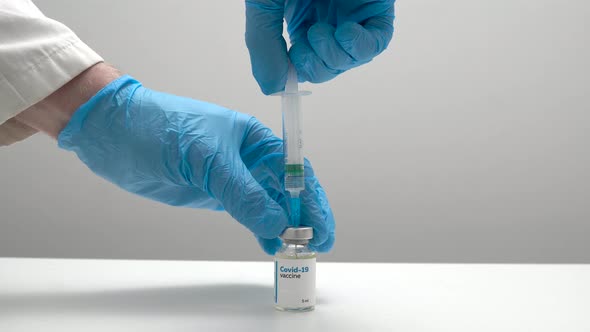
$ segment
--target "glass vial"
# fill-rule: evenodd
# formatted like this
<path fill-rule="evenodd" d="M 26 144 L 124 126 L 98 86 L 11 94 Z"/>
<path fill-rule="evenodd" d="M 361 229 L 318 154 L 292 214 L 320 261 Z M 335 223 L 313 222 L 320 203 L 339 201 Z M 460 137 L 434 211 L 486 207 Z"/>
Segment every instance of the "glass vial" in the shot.
<path fill-rule="evenodd" d="M 276 309 L 282 311 L 291 311 L 298 312 L 314 310 L 316 301 L 315 292 L 316 266 L 316 253 L 308 248 L 308 241 L 313 238 L 313 231 L 311 227 L 292 227 L 285 230 L 281 236 L 283 240 L 283 244 L 280 250 L 275 254 L 274 300 Z"/>

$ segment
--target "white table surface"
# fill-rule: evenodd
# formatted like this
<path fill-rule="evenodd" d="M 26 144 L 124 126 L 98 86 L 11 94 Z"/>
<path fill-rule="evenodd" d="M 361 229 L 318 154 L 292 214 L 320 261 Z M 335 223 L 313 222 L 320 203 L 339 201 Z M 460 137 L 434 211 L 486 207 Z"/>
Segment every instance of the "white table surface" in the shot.
<path fill-rule="evenodd" d="M 25 331 L 237 331 L 398 331 L 402 332 L 427 331 L 479 332 L 484 331 L 557 331 L 561 332 L 590 331 L 590 265 L 498 265 L 318 263 L 317 272 L 318 304 L 315 311 L 307 313 L 284 313 L 273 310 L 273 264 L 269 262 L 221 262 L 97 260 L 21 259 L 0 258 L 0 332 Z"/>

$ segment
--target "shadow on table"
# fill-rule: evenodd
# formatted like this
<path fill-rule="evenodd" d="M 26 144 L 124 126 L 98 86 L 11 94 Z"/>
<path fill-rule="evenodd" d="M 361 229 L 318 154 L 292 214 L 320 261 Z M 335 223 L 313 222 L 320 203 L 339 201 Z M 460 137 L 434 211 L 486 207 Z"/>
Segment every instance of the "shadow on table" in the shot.
<path fill-rule="evenodd" d="M 212 284 L 204 285 L 110 290 L 87 292 L 67 292 L 0 295 L 0 313 L 17 313 L 21 314 L 46 312 L 47 313 L 65 313 L 72 312 L 77 314 L 86 313 L 98 314 L 102 313 L 128 315 L 132 314 L 173 315 L 204 315 L 211 316 L 217 314 L 221 316 L 234 315 L 265 316 L 271 316 L 275 314 L 272 302 L 273 291 L 272 287 L 250 284 Z"/>

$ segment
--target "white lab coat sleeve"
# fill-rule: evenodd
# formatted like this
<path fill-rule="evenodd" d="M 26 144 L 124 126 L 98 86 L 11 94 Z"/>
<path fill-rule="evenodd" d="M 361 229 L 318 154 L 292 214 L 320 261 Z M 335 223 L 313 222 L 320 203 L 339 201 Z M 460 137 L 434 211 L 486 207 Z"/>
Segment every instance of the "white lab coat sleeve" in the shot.
<path fill-rule="evenodd" d="M 18 123 L 15 127 L 14 116 L 45 98 L 82 72 L 93 65 L 102 61 L 101 57 L 82 41 L 67 27 L 61 23 L 47 17 L 29 0 L 0 0 L 0 145 L 6 145 L 30 135 L 31 128 L 20 129 Z"/>

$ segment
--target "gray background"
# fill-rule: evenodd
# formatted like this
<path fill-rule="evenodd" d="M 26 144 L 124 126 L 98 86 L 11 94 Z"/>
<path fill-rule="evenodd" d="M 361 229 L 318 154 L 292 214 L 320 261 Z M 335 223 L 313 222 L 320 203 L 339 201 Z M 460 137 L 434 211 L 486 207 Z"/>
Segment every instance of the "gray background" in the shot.
<path fill-rule="evenodd" d="M 306 151 L 328 193 L 337 219 L 337 241 L 334 251 L 321 259 L 336 261 L 489 262 L 590 262 L 590 186 L 589 171 L 590 107 L 590 49 L 588 40 L 590 4 L 583 0 L 554 1 L 542 0 L 400 0 L 397 5 L 396 34 L 389 50 L 368 65 L 345 74 L 330 83 L 306 87 L 315 93 L 305 100 Z M 59 150 L 52 140 L 40 135 L 0 152 L 0 256 L 256 260 L 265 258 L 250 234 L 224 213 L 169 207 L 128 194 L 94 175 L 72 154 Z M 152 88 L 214 102 L 254 115 L 280 134 L 279 99 L 262 96 L 250 73 L 249 60 L 244 43 L 244 6 L 242 1 L 105 1 L 40 0 L 35 3 L 48 15 L 67 24 L 103 57 Z"/>

